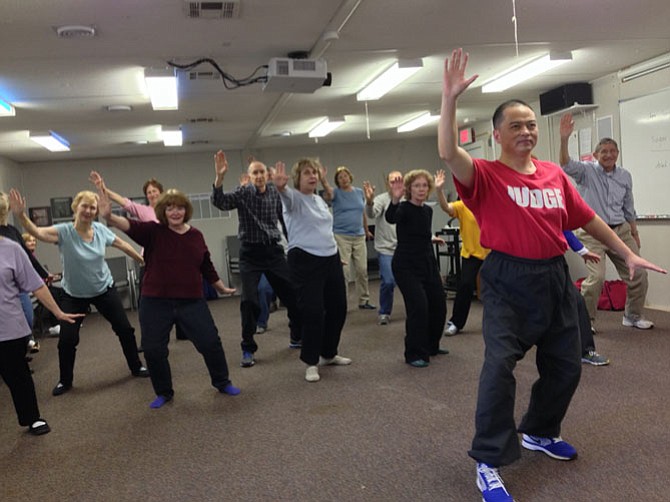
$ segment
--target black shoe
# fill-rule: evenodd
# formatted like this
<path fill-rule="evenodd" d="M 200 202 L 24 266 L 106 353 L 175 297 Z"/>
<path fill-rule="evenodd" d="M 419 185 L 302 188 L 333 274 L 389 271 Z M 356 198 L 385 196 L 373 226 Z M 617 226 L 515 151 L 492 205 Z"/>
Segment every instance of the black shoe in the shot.
<path fill-rule="evenodd" d="M 449 350 L 448 349 L 440 348 L 437 351 L 436 355 L 444 355 L 449 354 Z"/>
<path fill-rule="evenodd" d="M 65 385 L 60 382 L 54 387 L 52 391 L 52 395 L 55 396 L 59 396 L 71 390 L 72 386 L 71 384 Z"/>
<path fill-rule="evenodd" d="M 46 434 L 50 432 L 51 430 L 49 426 L 45 420 L 40 418 L 34 422 L 29 428 L 29 433 L 36 436 Z"/>
<path fill-rule="evenodd" d="M 142 378 L 146 378 L 150 376 L 149 371 L 146 367 L 142 366 L 140 368 L 131 372 L 133 376 Z"/>
<path fill-rule="evenodd" d="M 376 310 L 377 307 L 374 305 L 368 302 L 366 302 L 362 304 L 359 304 L 358 308 L 360 309 L 367 310 Z"/>

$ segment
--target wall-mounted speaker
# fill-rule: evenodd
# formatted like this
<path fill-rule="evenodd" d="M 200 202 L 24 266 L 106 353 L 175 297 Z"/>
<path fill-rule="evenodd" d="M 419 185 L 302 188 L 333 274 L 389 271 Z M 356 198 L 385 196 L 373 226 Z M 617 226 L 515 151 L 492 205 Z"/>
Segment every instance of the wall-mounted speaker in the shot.
<path fill-rule="evenodd" d="M 546 92 L 540 95 L 540 109 L 541 115 L 547 115 L 570 107 L 575 104 L 584 105 L 588 105 L 593 104 L 592 84 L 583 82 L 584 83 L 574 83 L 564 85 Z"/>

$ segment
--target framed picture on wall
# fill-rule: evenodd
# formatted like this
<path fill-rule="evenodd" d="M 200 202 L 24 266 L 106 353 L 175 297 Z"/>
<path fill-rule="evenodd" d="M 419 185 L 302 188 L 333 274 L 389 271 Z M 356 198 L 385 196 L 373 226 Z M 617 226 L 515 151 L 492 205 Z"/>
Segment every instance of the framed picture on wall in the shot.
<path fill-rule="evenodd" d="M 35 225 L 40 226 L 50 226 L 52 223 L 51 208 L 47 206 L 42 207 L 34 207 L 28 209 L 30 219 Z"/>
<path fill-rule="evenodd" d="M 71 206 L 73 201 L 72 197 L 61 197 L 57 198 L 50 198 L 51 207 L 52 219 L 54 223 L 71 221 L 73 216 L 73 212 Z"/>

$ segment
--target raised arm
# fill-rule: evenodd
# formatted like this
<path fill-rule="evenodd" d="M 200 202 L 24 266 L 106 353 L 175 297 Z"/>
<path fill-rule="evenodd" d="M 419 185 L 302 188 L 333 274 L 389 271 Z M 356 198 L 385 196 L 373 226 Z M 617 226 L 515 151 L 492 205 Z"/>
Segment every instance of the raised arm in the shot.
<path fill-rule="evenodd" d="M 458 133 L 456 115 L 458 97 L 463 93 L 478 76 L 478 74 L 466 79 L 464 75 L 467 66 L 468 54 L 459 49 L 453 51 L 450 59 L 445 60 L 443 79 L 441 113 L 438 125 L 438 149 L 440 157 L 458 181 L 467 187 L 472 187 L 474 180 L 474 168 L 472 159 L 468 153 L 458 145 Z"/>
<path fill-rule="evenodd" d="M 102 177 L 99 173 L 95 171 L 91 171 L 89 177 L 89 181 L 95 186 L 98 191 L 104 190 L 107 194 L 110 199 L 123 207 L 126 203 L 126 197 L 123 196 L 113 191 L 107 187 Z"/>
<path fill-rule="evenodd" d="M 561 166 L 565 166 L 570 161 L 570 157 L 568 147 L 569 139 L 574 130 L 574 123 L 572 113 L 566 113 L 561 116 L 560 123 L 560 145 L 559 162 Z"/>
<path fill-rule="evenodd" d="M 215 171 L 215 176 L 214 187 L 217 188 L 221 187 L 223 183 L 225 175 L 228 170 L 228 163 L 224 152 L 220 150 L 214 155 Z"/>
<path fill-rule="evenodd" d="M 327 175 L 327 168 L 324 166 L 319 166 L 319 180 L 322 185 L 324 189 L 323 197 L 325 201 L 329 203 L 332 202 L 334 195 L 334 191 L 332 186 L 328 182 L 326 177 Z"/>
<path fill-rule="evenodd" d="M 126 233 L 130 228 L 130 221 L 126 218 L 112 213 L 109 190 L 105 188 L 103 182 L 102 188 L 98 188 L 99 201 L 98 206 L 100 216 L 107 222 L 108 226 L 118 228 Z"/>
<path fill-rule="evenodd" d="M 445 183 L 446 179 L 444 170 L 437 170 L 435 177 L 435 187 L 437 194 L 439 203 L 442 210 L 446 212 L 449 216 L 453 217 L 455 213 L 453 207 L 447 200 L 445 195 L 443 191 L 443 187 Z"/>
<path fill-rule="evenodd" d="M 58 243 L 58 232 L 55 226 L 51 226 L 39 227 L 32 222 L 28 217 L 25 211 L 26 209 L 26 200 L 22 196 L 19 191 L 15 189 L 10 189 L 9 198 L 10 209 L 17 218 L 24 229 L 30 234 L 40 241 L 51 243 Z"/>

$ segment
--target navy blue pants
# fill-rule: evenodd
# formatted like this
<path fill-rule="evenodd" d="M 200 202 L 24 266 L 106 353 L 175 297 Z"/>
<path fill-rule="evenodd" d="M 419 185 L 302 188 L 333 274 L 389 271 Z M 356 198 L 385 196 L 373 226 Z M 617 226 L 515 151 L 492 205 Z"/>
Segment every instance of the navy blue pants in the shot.
<path fill-rule="evenodd" d="M 480 377 L 475 426 L 476 430 L 469 455 L 476 460 L 495 466 L 508 465 L 520 457 L 520 446 L 514 419 L 516 383 L 513 371 L 517 363 L 532 346 L 536 346 L 536 364 L 540 377 L 533 385 L 528 409 L 517 431 L 541 437 L 555 437 L 560 435 L 562 421 L 579 382 L 581 373 L 580 344 L 576 299 L 566 263 L 562 256 L 547 260 L 527 260 L 513 257 L 493 251 L 485 261 L 481 269 L 483 311 L 483 333 L 485 344 L 485 358 Z"/>
<path fill-rule="evenodd" d="M 184 333 L 203 357 L 211 379 L 211 385 L 221 391 L 230 381 L 225 354 L 218 331 L 205 300 L 201 298 L 191 299 L 172 299 L 149 297 L 144 296 L 140 305 L 139 316 L 142 333 L 142 344 L 155 394 L 171 398 L 174 394 L 170 364 L 168 360 L 169 351 L 168 347 L 170 331 L 177 322 L 182 328 Z"/>

